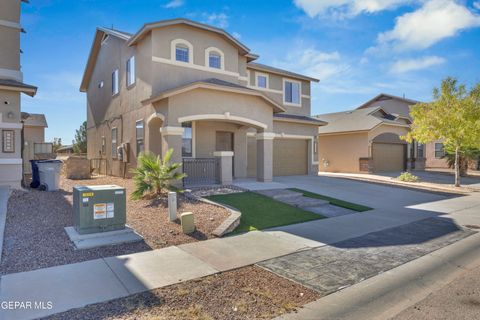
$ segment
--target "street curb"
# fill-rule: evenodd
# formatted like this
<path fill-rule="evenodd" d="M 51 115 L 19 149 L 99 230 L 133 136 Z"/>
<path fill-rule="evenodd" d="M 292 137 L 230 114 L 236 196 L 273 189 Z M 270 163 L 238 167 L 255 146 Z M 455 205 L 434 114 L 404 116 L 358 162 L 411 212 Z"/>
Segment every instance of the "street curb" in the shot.
<path fill-rule="evenodd" d="M 314 320 L 325 319 L 362 320 L 387 319 L 393 317 L 405 309 L 415 304 L 451 282 L 465 272 L 474 268 L 480 266 L 480 234 L 477 233 L 464 239 L 376 276 L 344 289 L 319 299 L 306 305 L 296 313 L 287 314 L 276 318 L 277 320 L 310 319 Z"/>

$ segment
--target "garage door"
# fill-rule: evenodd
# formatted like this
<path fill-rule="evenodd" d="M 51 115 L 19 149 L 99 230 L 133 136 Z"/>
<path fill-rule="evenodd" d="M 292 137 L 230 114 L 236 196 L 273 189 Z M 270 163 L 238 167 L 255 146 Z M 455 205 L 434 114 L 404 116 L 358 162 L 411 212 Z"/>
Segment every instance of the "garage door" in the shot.
<path fill-rule="evenodd" d="M 373 169 L 375 172 L 398 171 L 403 171 L 405 164 L 405 145 L 401 144 L 372 143 L 372 147 Z"/>
<path fill-rule="evenodd" d="M 308 161 L 308 140 L 290 139 L 274 139 L 273 148 L 273 176 L 300 175 L 304 175 L 308 173 L 307 169 Z"/>

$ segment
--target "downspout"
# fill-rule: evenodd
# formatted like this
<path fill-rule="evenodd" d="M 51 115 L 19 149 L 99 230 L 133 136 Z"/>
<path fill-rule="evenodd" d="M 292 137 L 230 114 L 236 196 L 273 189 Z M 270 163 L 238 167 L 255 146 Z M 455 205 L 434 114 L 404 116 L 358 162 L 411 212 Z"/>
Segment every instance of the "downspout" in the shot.
<path fill-rule="evenodd" d="M 21 183 L 22 187 L 26 187 L 26 184 L 24 180 L 25 179 L 24 168 L 24 149 L 25 145 L 24 136 L 24 120 L 21 120 L 20 123 L 22 124 L 21 133 L 21 160 L 22 158 L 21 171 L 22 176 Z"/>

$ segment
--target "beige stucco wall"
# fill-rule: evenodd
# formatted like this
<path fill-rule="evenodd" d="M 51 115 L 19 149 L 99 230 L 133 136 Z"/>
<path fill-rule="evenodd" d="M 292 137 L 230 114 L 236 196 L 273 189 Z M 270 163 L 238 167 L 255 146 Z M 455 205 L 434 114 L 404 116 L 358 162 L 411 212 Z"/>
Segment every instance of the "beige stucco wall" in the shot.
<path fill-rule="evenodd" d="M 37 143 L 44 143 L 45 141 L 45 129 L 44 127 L 32 126 L 24 126 L 24 140 L 27 141 Z"/>
<path fill-rule="evenodd" d="M 425 145 L 426 162 L 425 165 L 428 168 L 448 168 L 448 165 L 446 159 L 442 159 L 442 158 L 439 159 L 435 158 L 435 142 L 430 142 Z"/>
<path fill-rule="evenodd" d="M 318 140 L 319 156 L 319 171 L 326 172 L 360 172 L 359 167 L 359 158 L 369 157 L 368 138 L 368 132 L 362 132 L 360 133 L 330 135 L 320 135 Z M 328 162 L 328 166 L 324 166 L 326 162 Z"/>
<path fill-rule="evenodd" d="M 0 68 L 3 69 L 19 70 L 20 66 L 20 32 L 18 29 L 4 26 L 0 25 L 0 41 L 4 44 L 9 44 L 7 45 L 0 45 Z M 14 49 L 18 48 L 18 50 Z"/>

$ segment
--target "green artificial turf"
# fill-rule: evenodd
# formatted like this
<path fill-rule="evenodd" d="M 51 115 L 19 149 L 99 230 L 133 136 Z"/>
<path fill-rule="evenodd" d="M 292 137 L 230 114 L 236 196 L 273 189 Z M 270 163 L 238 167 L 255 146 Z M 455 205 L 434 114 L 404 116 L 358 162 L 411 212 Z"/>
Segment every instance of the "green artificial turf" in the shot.
<path fill-rule="evenodd" d="M 325 200 L 330 202 L 330 204 L 341 207 L 353 210 L 359 212 L 363 212 L 365 211 L 372 210 L 372 208 L 365 206 L 345 201 L 314 193 L 300 189 L 294 188 L 290 188 L 289 190 L 301 193 L 303 193 L 304 196 L 317 199 Z"/>
<path fill-rule="evenodd" d="M 223 195 L 215 195 L 207 197 L 209 200 L 228 205 L 237 209 L 241 212 L 241 221 L 239 226 L 235 229 L 234 233 L 265 229 L 280 226 L 310 221 L 324 218 L 323 216 L 306 211 L 275 200 L 271 198 L 252 192 L 242 192 Z"/>

